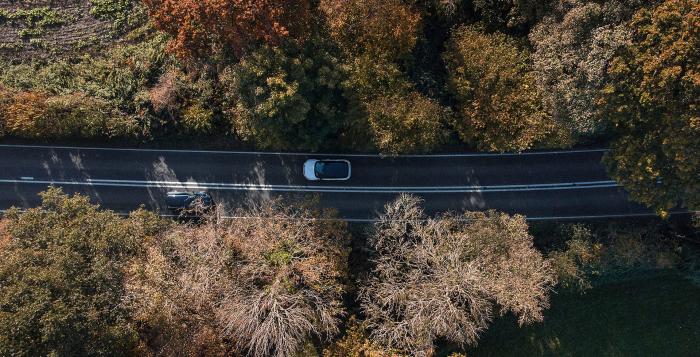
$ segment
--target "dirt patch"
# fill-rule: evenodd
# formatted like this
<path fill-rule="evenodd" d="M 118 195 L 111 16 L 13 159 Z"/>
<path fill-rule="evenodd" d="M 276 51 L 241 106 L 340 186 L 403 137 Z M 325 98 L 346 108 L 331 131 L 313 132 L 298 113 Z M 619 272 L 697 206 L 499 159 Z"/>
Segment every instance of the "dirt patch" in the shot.
<path fill-rule="evenodd" d="M 81 52 L 110 43 L 115 39 L 114 26 L 113 20 L 108 18 L 100 18 L 92 13 L 93 3 L 89 0 L 0 0 L 0 57 L 15 60 L 20 60 L 34 58 L 52 58 L 70 53 Z"/>

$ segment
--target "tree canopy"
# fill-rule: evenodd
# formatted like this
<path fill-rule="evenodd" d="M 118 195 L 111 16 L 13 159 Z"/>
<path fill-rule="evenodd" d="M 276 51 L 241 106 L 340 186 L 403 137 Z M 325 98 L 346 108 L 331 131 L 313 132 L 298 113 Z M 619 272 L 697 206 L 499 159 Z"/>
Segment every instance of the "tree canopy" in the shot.
<path fill-rule="evenodd" d="M 610 173 L 630 191 L 632 197 L 662 212 L 678 206 L 700 209 L 700 154 L 700 58 L 697 51 L 700 46 L 700 2 L 689 0 L 669 0 L 651 8 L 642 8 L 634 16 L 630 24 L 632 32 L 630 43 L 619 50 L 613 59 L 608 70 L 611 79 L 602 92 L 602 105 L 616 135 L 607 160 Z"/>
<path fill-rule="evenodd" d="M 601 89 L 610 83 L 610 78 L 606 71 L 616 51 L 627 43 L 630 37 L 630 29 L 627 23 L 637 6 L 637 0 L 615 0 L 606 2 L 572 1 L 558 2 L 552 12 L 541 20 L 530 32 L 529 39 L 535 49 L 531 55 L 536 82 L 539 87 L 545 109 L 550 113 L 555 121 L 569 130 L 575 140 L 604 133 L 606 123 L 596 102 Z"/>
<path fill-rule="evenodd" d="M 550 115 L 544 110 L 533 72 L 532 72 L 527 52 L 519 47 L 514 40 L 500 33 L 487 34 L 472 26 L 463 26 L 454 31 L 448 45 L 444 56 L 448 69 L 448 89 L 458 103 L 459 115 L 455 115 L 455 128 L 463 141 L 475 141 L 480 149 L 492 151 L 518 151 L 527 149 L 544 140 L 555 130 Z"/>
<path fill-rule="evenodd" d="M 234 353 L 247 353 L 253 356 L 294 356 L 311 337 L 325 338 L 338 332 L 339 318 L 345 314 L 342 299 L 346 280 L 348 234 L 344 223 L 326 220 L 330 213 L 308 208 L 287 206 L 277 200 L 259 207 L 237 212 L 243 219 L 217 221 L 213 219 L 202 225 L 175 225 L 149 244 L 148 254 L 132 266 L 128 287 L 137 318 L 151 333 L 148 343 L 152 349 L 178 354 L 184 351 L 188 354 L 227 355 Z"/>
<path fill-rule="evenodd" d="M 260 43 L 271 45 L 279 44 L 285 39 L 301 41 L 305 38 L 310 14 L 310 4 L 307 0 L 151 0 L 144 0 L 152 20 L 159 29 L 172 35 L 169 48 L 182 59 L 208 59 L 213 55 L 228 55 L 238 58 Z"/>
<path fill-rule="evenodd" d="M 317 150 L 337 136 L 346 123 L 347 101 L 342 82 L 344 74 L 335 56 L 322 48 L 312 46 L 306 51 L 301 51 L 276 47 L 263 47 L 244 57 L 240 63 L 223 72 L 220 79 L 225 89 L 227 107 L 225 112 L 232 122 L 236 133 L 246 140 L 254 141 L 260 148 L 277 149 L 296 149 Z"/>
<path fill-rule="evenodd" d="M 497 213 L 466 212 L 462 214 L 448 214 L 433 218 L 426 217 L 416 196 L 402 195 L 393 202 L 387 204 L 370 237 L 370 245 L 376 252 L 373 271 L 361 291 L 361 304 L 372 339 L 388 348 L 394 348 L 411 353 L 430 353 L 437 338 L 464 345 L 474 343 L 492 319 L 496 305 L 502 313 L 511 312 L 517 316 L 520 325 L 542 320 L 542 311 L 548 307 L 548 291 L 555 280 L 549 264 L 534 247 L 524 217 Z"/>
<path fill-rule="evenodd" d="M 396 60 L 406 57 L 415 45 L 420 27 L 420 14 L 400 0 L 321 0 L 320 7 L 326 17 L 331 36 L 336 40 L 341 48 L 350 55 L 371 54 L 374 59 Z"/>
<path fill-rule="evenodd" d="M 0 254 L 0 355 L 46 355 L 69 356 L 127 355 L 135 350 L 138 340 L 135 328 L 129 321 L 129 311 L 123 303 L 125 290 L 123 280 L 128 261 L 136 255 L 143 237 L 153 233 L 150 228 L 153 216 L 144 212 L 137 213 L 129 219 L 124 219 L 110 211 L 100 210 L 98 206 L 90 204 L 88 198 L 80 195 L 69 197 L 56 187 L 42 193 L 42 205 L 20 214 L 17 210 L 7 213 Z"/>

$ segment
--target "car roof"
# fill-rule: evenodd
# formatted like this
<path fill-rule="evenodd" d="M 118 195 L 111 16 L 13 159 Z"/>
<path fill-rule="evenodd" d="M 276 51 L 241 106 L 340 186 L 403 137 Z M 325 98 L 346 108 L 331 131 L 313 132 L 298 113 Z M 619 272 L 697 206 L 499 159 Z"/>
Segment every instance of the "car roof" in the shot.
<path fill-rule="evenodd" d="M 349 175 L 350 165 L 348 161 L 344 160 L 320 160 L 316 165 L 314 169 L 317 176 L 325 178 L 344 178 Z M 320 170 L 318 164 L 322 164 Z"/>

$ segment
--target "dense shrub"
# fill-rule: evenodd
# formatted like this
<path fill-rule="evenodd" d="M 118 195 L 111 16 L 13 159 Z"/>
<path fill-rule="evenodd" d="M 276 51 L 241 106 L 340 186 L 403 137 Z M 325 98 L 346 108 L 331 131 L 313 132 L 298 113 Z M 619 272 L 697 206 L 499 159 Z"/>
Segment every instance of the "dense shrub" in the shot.
<path fill-rule="evenodd" d="M 586 225 L 573 225 L 565 227 L 569 236 L 563 249 L 551 251 L 548 255 L 549 260 L 553 269 L 557 276 L 558 285 L 565 290 L 572 290 L 582 292 L 592 287 L 590 280 L 591 274 L 595 271 L 594 266 L 600 264 L 602 245 L 597 242 L 592 231 Z"/>
<path fill-rule="evenodd" d="M 0 139 L 5 135 L 7 130 L 6 125 L 5 113 L 8 105 L 12 104 L 14 95 L 11 91 L 4 87 L 5 86 L 0 85 Z"/>
<path fill-rule="evenodd" d="M 343 337 L 335 341 L 329 346 L 323 350 L 323 357 L 405 357 L 395 350 L 387 350 L 375 342 L 370 339 L 369 334 L 362 322 L 353 316 L 349 320 L 345 329 Z"/>
<path fill-rule="evenodd" d="M 138 127 L 136 123 L 112 110 L 106 101 L 86 96 L 80 93 L 65 95 L 51 96 L 42 92 L 20 92 L 12 94 L 9 101 L 1 110 L 2 125 L 7 134 L 19 137 L 44 139 L 53 138 L 76 137 L 88 138 L 103 137 L 123 137 L 136 136 L 138 132 Z"/>
<path fill-rule="evenodd" d="M 548 258 L 558 278 L 558 286 L 565 290 L 583 292 L 604 282 L 626 277 L 645 271 L 678 268 L 693 268 L 694 254 L 683 245 L 679 238 L 685 238 L 681 230 L 669 225 L 652 222 L 645 224 L 622 222 L 610 222 L 596 225 L 574 224 L 561 225 L 559 234 L 567 241 L 548 253 Z"/>
<path fill-rule="evenodd" d="M 207 134 L 212 132 L 214 125 L 214 112 L 209 108 L 203 104 L 195 102 L 185 108 L 180 119 L 180 125 L 185 133 L 194 134 Z"/>
<path fill-rule="evenodd" d="M 0 82 L 9 89 L 13 89 L 21 96 L 26 96 L 28 100 L 14 101 L 19 108 L 10 108 L 12 115 L 4 120 L 12 122 L 13 130 L 19 136 L 38 138 L 50 138 L 70 136 L 97 137 L 149 138 L 152 130 L 162 124 L 154 112 L 149 93 L 163 73 L 173 66 L 173 59 L 164 53 L 166 38 L 161 35 L 155 35 L 138 44 L 118 46 L 101 56 L 82 56 L 72 61 L 60 60 L 50 63 L 31 61 L 16 65 L 3 66 L 0 70 Z M 36 104 L 36 108 L 29 108 L 30 103 Z M 62 105 L 75 106 L 75 108 L 62 107 Z"/>

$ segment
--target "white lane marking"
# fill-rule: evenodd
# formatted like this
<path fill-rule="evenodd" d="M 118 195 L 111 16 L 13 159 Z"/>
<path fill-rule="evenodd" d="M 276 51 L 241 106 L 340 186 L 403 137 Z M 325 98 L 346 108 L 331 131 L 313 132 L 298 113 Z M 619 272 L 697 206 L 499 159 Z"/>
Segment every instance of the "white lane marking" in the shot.
<path fill-rule="evenodd" d="M 20 177 L 21 180 L 34 180 L 34 177 L 24 176 Z"/>
<path fill-rule="evenodd" d="M 207 183 L 168 181 L 107 180 L 91 179 L 84 181 L 60 181 L 46 180 L 24 181 L 0 179 L 0 183 L 48 184 L 82 186 L 123 187 L 163 188 L 183 188 L 202 190 L 270 191 L 291 192 L 347 193 L 402 193 L 406 192 L 417 193 L 464 193 L 534 191 L 582 189 L 620 187 L 613 181 L 598 181 L 563 183 L 523 185 L 485 186 L 422 187 L 374 187 L 332 186 L 306 186 L 249 184 Z"/>
<path fill-rule="evenodd" d="M 86 147 L 68 146 L 19 145 L 0 144 L 1 148 L 27 148 L 50 149 L 79 150 L 123 151 L 140 152 L 160 152 L 183 153 L 225 154 L 240 155 L 273 155 L 277 156 L 284 155 L 288 156 L 337 157 L 362 157 L 385 158 L 414 158 L 469 157 L 517 156 L 538 155 L 550 155 L 584 153 L 605 152 L 609 149 L 590 149 L 551 151 L 532 151 L 517 153 L 465 153 L 443 154 L 413 154 L 397 155 L 375 154 L 351 154 L 329 153 L 311 153 L 289 152 L 266 152 L 244 151 L 204 150 L 166 149 L 115 148 Z"/>
<path fill-rule="evenodd" d="M 238 187 L 255 189 L 256 188 L 277 188 L 310 189 L 361 190 L 371 191 L 382 190 L 398 190 L 402 191 L 411 190 L 420 190 L 443 189 L 451 190 L 474 189 L 495 189 L 554 187 L 589 186 L 615 184 L 614 180 L 594 181 L 585 181 L 565 183 L 526 184 L 506 185 L 496 185 L 446 186 L 324 186 L 290 185 L 255 184 L 247 183 L 225 183 L 191 182 L 146 180 L 127 180 L 105 179 L 87 179 L 87 182 L 114 183 L 123 183 L 142 184 L 147 183 L 167 185 L 190 185 L 198 187 Z"/>

